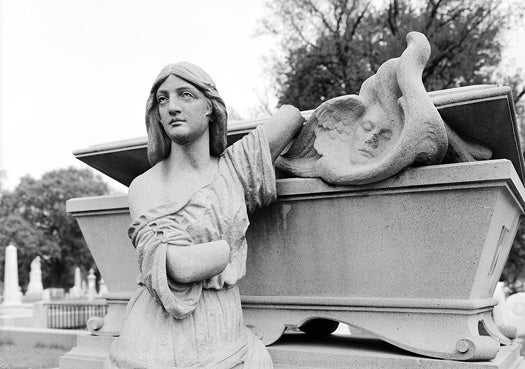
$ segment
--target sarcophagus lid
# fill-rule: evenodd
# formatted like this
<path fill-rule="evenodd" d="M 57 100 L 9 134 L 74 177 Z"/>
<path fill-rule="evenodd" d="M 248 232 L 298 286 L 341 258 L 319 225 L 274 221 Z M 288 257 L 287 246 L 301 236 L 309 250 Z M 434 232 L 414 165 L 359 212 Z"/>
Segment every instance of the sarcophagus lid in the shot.
<path fill-rule="evenodd" d="M 490 85 L 478 85 L 430 92 L 429 96 L 445 122 L 460 135 L 477 140 L 490 146 L 493 152 L 492 159 L 507 159 L 511 161 L 522 182 L 525 180 L 523 158 L 520 147 L 513 101 L 510 88 Z M 143 173 L 150 167 L 146 156 L 147 137 L 143 137 L 95 145 L 74 151 L 75 157 L 119 182 L 128 186 L 135 177 Z M 228 144 L 232 144 L 257 126 L 264 123 L 267 119 L 260 119 L 232 124 L 228 127 Z M 307 118 L 313 111 L 305 111 L 301 113 Z"/>

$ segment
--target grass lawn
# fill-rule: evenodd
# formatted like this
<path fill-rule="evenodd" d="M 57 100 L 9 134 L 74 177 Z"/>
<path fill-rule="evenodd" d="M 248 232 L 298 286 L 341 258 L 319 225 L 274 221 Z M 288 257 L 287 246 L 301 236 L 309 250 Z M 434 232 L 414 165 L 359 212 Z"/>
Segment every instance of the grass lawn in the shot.
<path fill-rule="evenodd" d="M 35 346 L 29 347 L 16 345 L 8 343 L 0 343 L 0 358 L 7 364 L 10 369 L 38 369 L 57 368 L 59 364 L 59 357 L 69 350 L 61 347 L 49 346 Z M 0 361 L 0 369 L 8 368 L 6 366 Z"/>

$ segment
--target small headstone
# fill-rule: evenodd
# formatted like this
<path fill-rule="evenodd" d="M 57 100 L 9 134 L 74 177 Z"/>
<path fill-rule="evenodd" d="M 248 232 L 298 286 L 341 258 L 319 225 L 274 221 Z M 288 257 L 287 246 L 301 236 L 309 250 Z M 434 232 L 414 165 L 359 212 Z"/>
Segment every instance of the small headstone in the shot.
<path fill-rule="evenodd" d="M 97 293 L 96 288 L 96 276 L 95 276 L 93 268 L 91 268 L 88 275 L 87 280 L 88 280 L 87 287 L 87 298 L 88 300 L 92 300 L 96 297 Z"/>
<path fill-rule="evenodd" d="M 50 288 L 48 289 L 49 293 L 49 296 L 51 301 L 57 301 L 64 300 L 65 296 L 65 290 L 62 288 Z"/>
<path fill-rule="evenodd" d="M 5 259 L 4 282 L 3 305 L 17 305 L 21 304 L 22 300 L 22 296 L 18 282 L 18 274 L 17 251 L 16 247 L 12 245 L 8 245 L 5 250 Z"/>
<path fill-rule="evenodd" d="M 105 284 L 104 280 L 101 278 L 99 282 L 99 297 L 104 297 L 105 295 L 109 293 L 109 292 L 106 285 Z"/>
<path fill-rule="evenodd" d="M 69 298 L 74 299 L 83 297 L 84 295 L 82 288 L 82 283 L 81 279 L 80 268 L 76 266 L 75 271 L 75 276 L 74 285 L 69 291 Z"/>
<path fill-rule="evenodd" d="M 40 257 L 38 256 L 31 262 L 30 279 L 26 295 L 26 300 L 29 299 L 32 301 L 42 300 L 43 296 L 43 290 L 42 277 Z"/>

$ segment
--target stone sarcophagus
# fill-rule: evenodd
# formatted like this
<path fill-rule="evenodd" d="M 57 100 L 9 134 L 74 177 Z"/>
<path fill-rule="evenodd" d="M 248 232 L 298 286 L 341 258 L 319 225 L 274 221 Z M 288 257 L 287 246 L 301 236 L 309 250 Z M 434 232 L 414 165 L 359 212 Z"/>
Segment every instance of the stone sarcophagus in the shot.
<path fill-rule="evenodd" d="M 490 314 L 496 301 L 491 297 L 502 271 L 524 210 L 523 168 L 509 88 L 477 86 L 428 94 L 444 121 L 455 130 L 491 146 L 494 160 L 410 168 L 380 182 L 349 186 L 335 186 L 313 178 L 282 178 L 277 180 L 278 199 L 275 203 L 252 214 L 247 236 L 249 246 L 246 275 L 240 283 L 245 321 L 268 346 L 277 341 L 288 325 L 301 326 L 313 319 L 328 319 L 358 327 L 385 341 L 412 352 L 430 357 L 457 360 L 489 360 L 495 358 L 501 345 L 510 343 L 512 336 L 496 327 Z M 118 335 L 126 300 L 134 289 L 138 270 L 133 249 L 126 232 L 131 221 L 125 196 L 74 199 L 67 202 L 67 210 L 76 217 L 110 293 L 107 297 L 111 304 L 106 319 L 89 322 L 94 334 Z M 147 169 L 144 139 L 97 146 L 75 152 L 79 159 L 127 185 L 136 176 Z M 232 126 L 229 137 L 233 142 L 262 121 Z M 330 333 L 332 329 L 326 320 L 321 320 L 317 332 Z"/>
<path fill-rule="evenodd" d="M 407 170 L 398 176 L 374 185 L 350 187 L 332 187 L 318 180 L 300 179 L 286 179 L 278 182 L 279 198 L 275 204 L 254 214 L 252 225 L 248 233 L 250 253 L 246 276 L 241 283 L 244 315 L 247 323 L 259 330 L 264 342 L 270 345 L 280 337 L 286 324 L 302 324 L 314 317 L 331 319 L 362 328 L 395 345 L 423 355 L 460 360 L 480 360 L 494 358 L 501 342 L 509 342 L 494 325 L 491 314 L 495 302 L 491 297 L 502 270 L 523 210 L 523 189 L 509 160 L 433 166 Z"/>

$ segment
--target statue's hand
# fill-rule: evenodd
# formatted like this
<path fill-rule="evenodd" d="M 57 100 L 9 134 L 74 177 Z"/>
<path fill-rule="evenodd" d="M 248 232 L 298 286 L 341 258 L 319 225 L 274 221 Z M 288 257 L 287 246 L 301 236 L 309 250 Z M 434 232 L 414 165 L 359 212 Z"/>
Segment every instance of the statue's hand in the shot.
<path fill-rule="evenodd" d="M 282 105 L 279 109 L 263 126 L 269 143 L 272 160 L 274 161 L 293 138 L 293 137 L 297 135 L 305 120 L 298 109 L 291 105 Z"/>
<path fill-rule="evenodd" d="M 285 124 L 297 125 L 298 124 L 303 124 L 305 120 L 301 114 L 298 108 L 292 105 L 286 104 L 280 107 L 274 115 L 273 118 L 280 120 Z"/>

